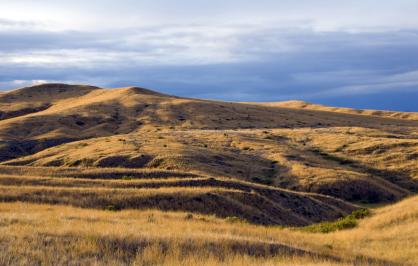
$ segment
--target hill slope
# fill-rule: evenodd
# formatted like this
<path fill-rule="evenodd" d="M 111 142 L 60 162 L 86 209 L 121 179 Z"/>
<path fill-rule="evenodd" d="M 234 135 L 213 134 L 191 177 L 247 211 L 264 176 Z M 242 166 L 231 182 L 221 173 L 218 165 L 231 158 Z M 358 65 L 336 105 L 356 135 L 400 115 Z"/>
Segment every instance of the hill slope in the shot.
<path fill-rule="evenodd" d="M 359 222 L 357 228 L 325 234 L 303 232 L 298 230 L 258 226 L 237 222 L 233 220 L 223 220 L 208 216 L 185 213 L 162 212 L 153 210 L 147 211 L 130 211 L 115 212 L 81 209 L 69 207 L 19 203 L 0 203 L 0 245 L 3 249 L 0 253 L 0 264 L 7 265 L 38 264 L 129 265 L 314 265 L 415 265 L 418 260 L 418 213 L 417 196 L 396 204 L 372 211 L 371 216 Z"/>
<path fill-rule="evenodd" d="M 222 217 L 237 216 L 256 223 L 269 224 L 303 225 L 322 220 L 328 220 L 347 214 L 356 207 L 349 203 L 386 203 L 401 199 L 418 191 L 418 122 L 409 115 L 369 115 L 368 110 L 358 114 L 343 111 L 300 109 L 254 103 L 235 103 L 183 98 L 167 95 L 136 87 L 105 89 L 96 87 L 58 84 L 45 84 L 0 94 L 1 119 L 0 125 L 0 169 L 9 173 L 1 178 L 4 193 L 2 201 L 24 200 L 34 202 L 59 203 L 91 208 L 148 208 L 160 200 L 168 202 L 158 207 L 171 210 L 195 210 L 200 213 L 215 214 Z M 119 170 L 131 178 L 140 175 L 134 171 L 149 171 L 144 183 L 131 185 L 147 188 L 143 197 L 137 197 L 135 190 L 126 189 L 129 184 L 79 182 L 72 175 L 62 174 L 76 172 L 81 176 L 86 167 L 96 170 L 89 178 L 100 179 L 107 175 L 120 177 Z M 172 171 L 175 175 L 169 183 L 161 181 L 161 171 Z M 225 211 L 202 206 L 217 206 L 224 204 Z M 76 198 L 77 193 L 85 195 L 85 202 Z M 194 180 L 181 181 L 179 176 L 188 176 Z M 57 174 L 70 180 L 55 180 Z M 49 180 L 35 182 L 40 176 Z M 112 191 L 120 192 L 120 197 L 113 196 Z M 266 186 L 260 191 L 259 184 Z M 100 191 L 96 186 L 105 186 Z"/>
<path fill-rule="evenodd" d="M 348 214 L 358 207 L 334 198 L 321 195 L 296 192 L 278 188 L 274 188 L 223 178 L 212 178 L 170 171 L 153 171 L 91 168 L 83 170 L 74 168 L 38 168 L 0 167 L 0 201 L 8 202 L 21 201 L 40 203 L 72 205 L 87 208 L 116 210 L 127 209 L 147 209 L 154 208 L 164 210 L 187 211 L 205 214 L 213 214 L 219 217 L 236 217 L 257 224 L 278 225 L 306 225 L 324 220 L 332 220 Z"/>
<path fill-rule="evenodd" d="M 301 109 L 315 110 L 322 111 L 335 112 L 353 114 L 365 115 L 381 117 L 395 118 L 413 120 L 418 120 L 418 112 L 399 112 L 393 111 L 371 110 L 365 110 L 348 108 L 338 107 L 330 107 L 322 105 L 309 103 L 302 101 L 286 101 L 284 102 L 276 102 L 258 103 L 254 103 L 265 106 L 282 107 Z"/>

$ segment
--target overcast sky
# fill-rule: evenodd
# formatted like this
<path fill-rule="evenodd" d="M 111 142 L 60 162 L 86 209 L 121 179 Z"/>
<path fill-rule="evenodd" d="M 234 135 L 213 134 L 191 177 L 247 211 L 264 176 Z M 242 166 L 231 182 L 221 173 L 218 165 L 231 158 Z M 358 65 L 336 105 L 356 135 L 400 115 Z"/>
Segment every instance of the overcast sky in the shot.
<path fill-rule="evenodd" d="M 140 1 L 136 0 L 74 0 L 70 1 L 50 0 L 16 0 L 10 1 L 0 0 L 0 90 L 6 90 L 44 82 L 60 82 L 90 84 L 107 87 L 132 86 L 141 86 L 164 92 L 183 96 L 238 101 L 278 101 L 296 99 L 331 105 L 365 108 L 418 111 L 418 0 L 353 0 L 349 1 L 303 0 L 284 1 L 272 0 L 249 1 L 245 0 L 165 0 Z"/>

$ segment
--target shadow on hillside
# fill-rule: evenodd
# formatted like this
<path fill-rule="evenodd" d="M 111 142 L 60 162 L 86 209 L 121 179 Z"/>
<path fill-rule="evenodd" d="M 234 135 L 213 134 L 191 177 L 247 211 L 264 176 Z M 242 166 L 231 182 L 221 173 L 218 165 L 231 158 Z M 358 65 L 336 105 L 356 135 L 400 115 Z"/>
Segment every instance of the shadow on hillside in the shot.
<path fill-rule="evenodd" d="M 414 181 L 412 177 L 406 174 L 401 172 L 375 168 L 371 166 L 366 165 L 358 161 L 352 159 L 348 159 L 337 156 L 333 154 L 328 153 L 317 148 L 310 151 L 322 157 L 323 159 L 339 163 L 342 166 L 344 166 L 350 169 L 358 170 L 358 172 L 367 173 L 373 176 L 376 176 L 394 184 L 405 190 L 408 190 L 414 192 L 418 192 L 418 182 Z"/>
<path fill-rule="evenodd" d="M 12 140 L 0 140 L 0 162 L 6 161 L 33 154 L 48 148 L 56 146 L 62 144 L 77 141 L 76 139 L 66 138 L 50 138 L 52 139 L 38 140 L 26 140 L 22 141 Z"/>

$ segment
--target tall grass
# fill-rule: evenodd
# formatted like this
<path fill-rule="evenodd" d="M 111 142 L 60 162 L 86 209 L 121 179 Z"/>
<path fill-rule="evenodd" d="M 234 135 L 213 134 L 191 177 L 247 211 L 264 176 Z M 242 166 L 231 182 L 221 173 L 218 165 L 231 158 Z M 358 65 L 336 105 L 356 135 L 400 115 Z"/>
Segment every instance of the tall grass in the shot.
<path fill-rule="evenodd" d="M 333 232 L 326 234 L 297 231 L 278 227 L 257 226 L 246 223 L 236 223 L 210 216 L 178 212 L 164 212 L 153 210 L 134 211 L 134 210 L 116 212 L 80 209 L 71 207 L 20 203 L 0 203 L 0 265 L 61 265 L 65 264 L 88 265 L 197 265 L 314 265 L 389 265 L 393 264 L 412 265 L 417 261 L 418 247 L 418 208 L 415 197 L 392 206 L 376 210 L 373 215 L 358 221 L 358 226 L 352 229 Z"/>

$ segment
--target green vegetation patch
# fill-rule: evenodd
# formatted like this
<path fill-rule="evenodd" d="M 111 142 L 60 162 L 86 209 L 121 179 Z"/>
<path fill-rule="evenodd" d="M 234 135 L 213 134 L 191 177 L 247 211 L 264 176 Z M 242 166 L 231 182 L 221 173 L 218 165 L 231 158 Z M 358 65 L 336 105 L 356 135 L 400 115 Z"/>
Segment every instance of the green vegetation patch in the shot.
<path fill-rule="evenodd" d="M 370 215 L 370 211 L 367 209 L 362 208 L 364 209 L 359 209 L 354 211 L 349 215 L 341 218 L 335 221 L 327 222 L 322 222 L 320 223 L 307 226 L 300 228 L 304 231 L 316 233 L 327 233 L 341 230 L 348 229 L 356 227 L 359 219 L 362 219 L 369 215 Z"/>

